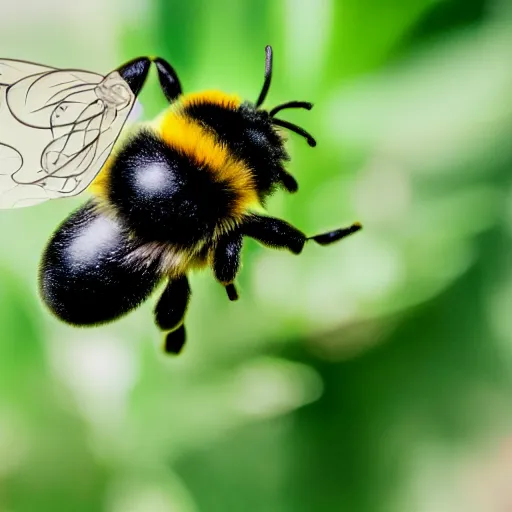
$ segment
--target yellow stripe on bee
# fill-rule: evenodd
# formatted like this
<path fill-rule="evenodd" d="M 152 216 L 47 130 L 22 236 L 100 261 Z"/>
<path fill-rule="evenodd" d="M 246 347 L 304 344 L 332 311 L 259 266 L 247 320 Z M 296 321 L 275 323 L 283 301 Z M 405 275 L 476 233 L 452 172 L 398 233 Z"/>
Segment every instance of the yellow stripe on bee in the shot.
<path fill-rule="evenodd" d="M 106 200 L 107 198 L 108 178 L 112 164 L 115 160 L 115 156 L 111 155 L 109 157 L 98 174 L 89 186 L 87 190 L 97 197 Z"/>
<path fill-rule="evenodd" d="M 183 108 L 199 104 L 213 104 L 223 108 L 233 110 L 239 107 L 241 103 L 241 99 L 239 96 L 227 94 L 220 91 L 212 90 L 195 93 L 187 94 L 180 99 L 179 105 Z"/>

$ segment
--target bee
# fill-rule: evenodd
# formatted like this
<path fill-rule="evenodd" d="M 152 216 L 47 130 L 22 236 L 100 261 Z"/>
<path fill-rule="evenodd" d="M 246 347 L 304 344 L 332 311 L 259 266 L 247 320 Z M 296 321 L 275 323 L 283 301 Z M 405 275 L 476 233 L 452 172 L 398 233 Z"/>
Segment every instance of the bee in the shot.
<path fill-rule="evenodd" d="M 16 60 L 0 59 L 0 208 L 25 207 L 50 199 L 74 196 L 88 190 L 93 196 L 59 226 L 44 250 L 39 273 L 39 287 L 42 300 L 59 319 L 75 326 L 90 326 L 114 321 L 143 303 L 163 280 L 166 285 L 154 308 L 155 323 L 164 334 L 164 348 L 167 353 L 180 353 L 186 338 L 184 321 L 191 293 L 187 275 L 192 271 L 210 267 L 216 280 L 225 288 L 229 300 L 239 299 L 235 281 L 239 271 L 243 238 L 251 237 L 265 246 L 301 253 L 308 239 L 327 246 L 361 229 L 360 223 L 309 237 L 286 221 L 264 214 L 265 200 L 280 187 L 290 193 L 298 190 L 297 180 L 284 168 L 289 158 L 282 129 L 294 132 L 315 147 L 315 139 L 305 130 L 276 116 L 285 109 L 312 109 L 310 102 L 292 101 L 267 110 L 262 108 L 271 84 L 273 57 L 271 46 L 266 47 L 264 84 L 255 104 L 237 96 L 217 91 L 184 94 L 175 70 L 165 59 L 142 57 L 130 61 L 105 76 L 87 71 L 58 69 Z M 142 123 L 119 138 L 153 64 L 169 106 L 153 122 Z"/>

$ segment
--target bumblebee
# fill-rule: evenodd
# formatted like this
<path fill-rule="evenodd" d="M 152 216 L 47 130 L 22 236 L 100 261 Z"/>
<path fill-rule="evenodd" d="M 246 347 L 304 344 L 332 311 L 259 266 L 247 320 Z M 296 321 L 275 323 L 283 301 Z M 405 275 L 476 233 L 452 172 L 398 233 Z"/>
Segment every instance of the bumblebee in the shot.
<path fill-rule="evenodd" d="M 276 116 L 279 112 L 294 108 L 310 110 L 313 104 L 295 100 L 267 110 L 262 108 L 272 81 L 272 48 L 267 46 L 264 83 L 256 103 L 241 100 L 238 96 L 216 91 L 184 94 L 176 72 L 164 59 L 143 57 L 131 61 L 105 76 L 81 70 L 62 70 L 20 61 L 0 59 L 0 207 L 9 208 L 33 205 L 49 199 L 73 196 L 90 189 L 93 197 L 66 219 L 51 238 L 43 254 L 39 277 L 40 291 L 43 301 L 59 319 L 78 327 L 111 322 L 138 307 L 163 280 L 166 284 L 154 310 L 156 324 L 165 336 L 165 351 L 178 354 L 186 341 L 184 320 L 191 293 L 187 276 L 191 271 L 210 267 L 217 281 L 224 287 L 230 300 L 239 299 L 235 283 L 240 266 L 240 256 L 244 237 L 250 237 L 271 248 L 286 249 L 298 255 L 308 240 L 327 246 L 361 229 L 360 223 L 310 237 L 283 220 L 262 214 L 266 199 L 279 188 L 296 193 L 299 184 L 284 166 L 289 159 L 282 130 L 289 130 L 305 138 L 310 147 L 317 145 L 313 137 L 300 127 Z M 152 65 L 156 67 L 161 88 L 170 105 L 155 121 L 140 125 L 116 144 Z"/>

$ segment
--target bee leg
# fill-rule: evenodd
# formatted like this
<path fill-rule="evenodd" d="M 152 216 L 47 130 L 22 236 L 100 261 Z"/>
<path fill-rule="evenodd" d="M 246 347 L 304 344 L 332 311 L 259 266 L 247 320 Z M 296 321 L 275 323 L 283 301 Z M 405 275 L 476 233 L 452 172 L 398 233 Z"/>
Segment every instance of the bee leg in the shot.
<path fill-rule="evenodd" d="M 246 219 L 242 225 L 242 231 L 244 235 L 251 237 L 268 247 L 280 249 L 287 249 L 295 254 L 300 254 L 307 240 L 305 235 L 295 227 L 283 220 L 271 217 L 257 215 L 253 214 Z"/>
<path fill-rule="evenodd" d="M 163 92 L 169 103 L 173 103 L 182 93 L 182 88 L 180 82 L 176 73 L 172 66 L 166 61 L 160 58 L 155 58 L 153 61 L 157 67 L 159 80 Z"/>
<path fill-rule="evenodd" d="M 191 292 L 188 280 L 185 275 L 175 279 L 170 279 L 157 304 L 154 311 L 155 315 L 155 322 L 160 329 L 167 332 L 165 340 L 165 352 L 178 354 L 186 341 L 185 330 L 183 323 L 189 301 Z"/>
<path fill-rule="evenodd" d="M 272 248 L 283 249 L 287 249 L 295 254 L 300 254 L 308 240 L 312 240 L 316 242 L 320 245 L 327 245 L 335 242 L 361 229 L 361 225 L 356 223 L 349 227 L 309 237 L 290 224 L 283 220 L 271 217 L 256 215 L 251 215 L 246 219 L 242 225 L 242 233 L 245 235 L 255 239 L 264 245 Z"/>
<path fill-rule="evenodd" d="M 224 285 L 229 299 L 232 301 L 238 300 L 238 293 L 233 283 L 240 268 L 240 260 L 242 245 L 242 233 L 238 230 L 234 230 L 222 236 L 218 239 L 213 258 L 213 270 L 215 277 L 220 283 Z"/>
<path fill-rule="evenodd" d="M 135 96 L 137 96 L 141 90 L 145 82 L 149 72 L 151 62 L 149 58 L 144 57 L 140 58 L 137 58 L 125 64 L 116 70 L 128 84 Z"/>
<path fill-rule="evenodd" d="M 280 181 L 282 185 L 288 192 L 293 193 L 297 192 L 298 190 L 298 184 L 295 178 L 289 173 L 285 171 L 281 171 L 280 176 Z"/>
<path fill-rule="evenodd" d="M 308 238 L 308 240 L 313 240 L 318 244 L 323 246 L 332 244 L 362 229 L 362 223 L 356 222 L 351 225 L 347 227 L 316 235 Z"/>
<path fill-rule="evenodd" d="M 239 297 L 238 291 L 236 287 L 233 283 L 224 286 L 227 294 L 230 301 L 236 301 L 240 298 Z"/>
<path fill-rule="evenodd" d="M 184 324 L 181 324 L 178 328 L 174 330 L 167 333 L 165 337 L 164 345 L 164 349 L 167 354 L 173 354 L 178 355 L 181 351 L 186 341 L 186 330 Z"/>
<path fill-rule="evenodd" d="M 176 329 L 183 321 L 188 305 L 190 297 L 190 288 L 188 280 L 186 276 L 182 276 L 176 279 L 170 279 L 160 298 L 159 299 L 154 311 L 156 324 L 162 331 L 168 331 Z"/>

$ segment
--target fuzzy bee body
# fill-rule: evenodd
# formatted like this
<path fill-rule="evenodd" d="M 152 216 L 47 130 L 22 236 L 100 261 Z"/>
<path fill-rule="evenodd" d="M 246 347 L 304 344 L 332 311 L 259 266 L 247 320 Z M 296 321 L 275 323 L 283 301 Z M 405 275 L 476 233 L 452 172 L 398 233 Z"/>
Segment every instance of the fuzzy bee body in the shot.
<path fill-rule="evenodd" d="M 40 289 L 43 300 L 59 318 L 73 325 L 94 325 L 112 321 L 131 311 L 149 297 L 160 282 L 166 280 L 166 286 L 155 308 L 156 325 L 167 334 L 165 347 L 168 352 L 179 353 L 185 341 L 184 319 L 190 296 L 187 274 L 193 270 L 210 267 L 215 277 L 225 288 L 230 301 L 239 298 L 234 284 L 239 268 L 243 238 L 249 236 L 270 247 L 287 249 L 296 254 L 301 252 L 307 240 L 311 239 L 322 245 L 334 242 L 360 229 L 359 224 L 309 238 L 285 221 L 261 214 L 267 198 L 279 188 L 295 193 L 299 185 L 284 167 L 289 158 L 280 129 L 289 129 L 305 137 L 311 147 L 316 144 L 313 138 L 300 127 L 274 117 L 278 112 L 287 108 L 311 108 L 311 104 L 304 102 L 290 102 L 267 111 L 260 108 L 269 89 L 272 69 L 272 51 L 267 47 L 265 83 L 256 103 L 244 102 L 236 96 L 214 91 L 183 95 L 177 75 L 169 64 L 161 59 L 152 59 L 158 70 L 161 87 L 170 105 L 157 119 L 134 130 L 122 143 L 117 145 L 89 187 L 94 197 L 76 211 L 58 228 L 44 252 L 40 272 Z M 128 85 L 135 96 L 140 91 L 149 69 L 149 59 L 142 58 L 124 66 L 113 76 L 126 90 Z M 88 119 L 81 114 L 60 146 L 89 129 Z M 88 146 L 78 150 L 79 162 L 103 162 L 103 154 L 86 159 L 91 151 Z M 46 193 L 41 181 L 34 180 L 31 185 L 39 187 L 39 194 Z M 102 146 L 113 147 L 106 129 Z M 106 118 L 102 117 L 98 124 L 100 134 Z M 65 113 L 67 104 L 59 107 Z"/>
<path fill-rule="evenodd" d="M 90 188 L 96 197 L 72 215 L 55 234 L 44 255 L 41 276 L 41 289 L 47 303 L 54 312 L 69 323 L 80 325 L 107 322 L 134 308 L 150 294 L 161 279 L 177 280 L 191 271 L 214 265 L 216 248 L 236 234 L 245 219 L 260 210 L 265 199 L 282 181 L 279 177 L 288 175 L 283 164 L 288 158 L 282 137 L 272 125 L 267 112 L 258 113 L 255 107 L 236 98 L 216 91 L 185 96 L 167 109 L 157 120 L 132 134 L 112 156 Z M 228 271 L 218 268 L 216 274 L 222 284 L 229 285 L 232 278 Z M 83 259 L 88 250 L 93 257 L 88 264 Z M 106 281 L 110 283 L 108 294 L 101 284 Z M 69 288 L 83 292 L 69 295 Z M 117 296 L 130 299 L 117 301 Z M 77 279 L 70 287 L 70 279 Z"/>

